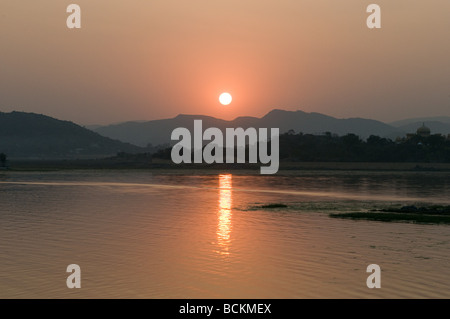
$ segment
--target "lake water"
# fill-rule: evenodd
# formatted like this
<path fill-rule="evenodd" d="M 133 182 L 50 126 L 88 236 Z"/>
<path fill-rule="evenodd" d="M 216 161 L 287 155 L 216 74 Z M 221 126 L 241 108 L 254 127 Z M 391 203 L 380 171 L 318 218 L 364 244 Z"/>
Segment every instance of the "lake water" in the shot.
<path fill-rule="evenodd" d="M 413 298 L 450 298 L 450 225 L 430 225 L 335 219 L 327 215 L 333 212 L 362 211 L 394 205 L 398 206 L 416 203 L 433 203 L 450 204 L 450 172 L 359 172 L 333 171 L 281 172 L 274 176 L 253 175 L 244 171 L 223 172 L 197 171 L 92 170 L 88 171 L 28 172 L 0 172 L 0 298 Z M 77 263 L 81 268 L 81 289 L 68 289 L 66 285 L 66 266 Z M 381 289 L 369 289 L 366 285 L 368 264 L 378 264 L 381 268 Z M 257 207 L 268 203 L 285 203 L 289 208 L 263 209 Z"/>

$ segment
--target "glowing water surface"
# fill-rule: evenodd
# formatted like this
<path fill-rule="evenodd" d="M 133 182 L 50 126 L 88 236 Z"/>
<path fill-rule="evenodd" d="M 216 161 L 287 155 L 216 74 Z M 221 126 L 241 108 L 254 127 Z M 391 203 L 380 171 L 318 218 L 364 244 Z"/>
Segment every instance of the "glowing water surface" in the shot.
<path fill-rule="evenodd" d="M 231 172 L 173 171 L 91 171 L 28 172 L 0 172 L 0 298 L 369 298 L 450 297 L 450 226 L 344 220 L 329 218 L 328 213 L 358 211 L 395 205 L 426 203 L 450 204 L 450 174 L 441 172 L 396 173 L 384 172 L 291 172 L 269 176 L 253 175 L 240 171 Z M 373 263 L 380 264 L 382 271 L 382 288 L 377 290 L 366 288 L 366 266 Z M 82 289 L 66 288 L 66 266 L 73 263 L 80 265 L 82 272 Z M 264 209 L 259 207 L 269 203 L 285 203 L 287 208 Z"/>

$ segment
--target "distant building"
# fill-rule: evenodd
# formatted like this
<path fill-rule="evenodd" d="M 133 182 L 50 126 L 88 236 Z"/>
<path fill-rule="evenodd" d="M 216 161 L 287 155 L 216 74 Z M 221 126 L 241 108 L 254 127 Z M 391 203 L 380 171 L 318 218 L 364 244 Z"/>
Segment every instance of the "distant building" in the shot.
<path fill-rule="evenodd" d="M 406 138 L 403 138 L 397 137 L 396 142 L 403 142 L 417 136 L 424 137 L 429 137 L 431 134 L 431 129 L 424 125 L 426 124 L 424 122 L 423 125 L 416 130 L 416 133 L 407 133 Z"/>
<path fill-rule="evenodd" d="M 431 134 L 431 130 L 427 127 L 426 127 L 424 123 L 423 123 L 422 127 L 419 127 L 416 132 L 416 135 L 423 137 L 429 137 Z"/>

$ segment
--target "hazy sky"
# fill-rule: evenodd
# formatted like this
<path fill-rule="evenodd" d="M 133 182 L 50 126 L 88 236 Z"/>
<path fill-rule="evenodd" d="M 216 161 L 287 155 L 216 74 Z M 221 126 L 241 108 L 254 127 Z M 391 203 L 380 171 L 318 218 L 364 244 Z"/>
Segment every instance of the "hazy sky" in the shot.
<path fill-rule="evenodd" d="M 71 0 L 0 0 L 0 111 L 7 112 L 14 110 L 40 113 L 81 124 L 106 124 L 114 122 L 168 118 L 181 114 L 203 114 L 231 120 L 238 116 L 262 116 L 273 108 L 323 113 L 341 118 L 364 117 L 387 121 L 420 116 L 450 115 L 450 0 L 371 0 L 189 0 Z M 68 30 L 66 7 L 73 2 L 81 6 L 82 12 L 82 29 Z M 382 12 L 382 29 L 368 30 L 366 7 L 372 3 L 380 4 Z M 226 107 L 219 105 L 218 95 L 226 91 L 233 95 L 233 103 Z"/>

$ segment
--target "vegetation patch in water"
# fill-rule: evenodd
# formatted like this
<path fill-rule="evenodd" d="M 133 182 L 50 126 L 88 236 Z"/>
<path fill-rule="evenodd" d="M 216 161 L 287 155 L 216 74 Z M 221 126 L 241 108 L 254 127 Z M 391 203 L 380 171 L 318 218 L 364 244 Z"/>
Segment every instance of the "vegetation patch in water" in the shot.
<path fill-rule="evenodd" d="M 260 206 L 260 208 L 266 209 L 277 208 L 287 208 L 288 206 L 284 204 L 280 203 L 272 203 L 268 204 Z"/>
<path fill-rule="evenodd" d="M 391 208 L 375 210 L 368 212 L 335 213 L 330 214 L 329 216 L 335 218 L 345 218 L 357 220 L 370 220 L 388 222 L 395 222 L 393 221 L 432 224 L 450 224 L 450 206 L 442 206 L 435 205 L 431 206 L 422 207 L 410 206 L 404 206 L 400 208 Z"/>
<path fill-rule="evenodd" d="M 392 213 L 414 214 L 427 215 L 450 215 L 450 205 L 446 206 L 438 205 L 425 206 L 417 207 L 413 205 L 409 205 L 411 206 L 404 206 L 400 208 L 396 208 L 380 209 L 379 211 L 383 212 Z"/>
<path fill-rule="evenodd" d="M 272 209 L 285 208 L 289 208 L 289 206 L 285 204 L 281 203 L 270 203 L 266 204 L 262 204 L 249 206 L 248 208 L 242 210 L 249 211 L 264 209 Z"/>

